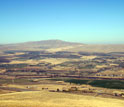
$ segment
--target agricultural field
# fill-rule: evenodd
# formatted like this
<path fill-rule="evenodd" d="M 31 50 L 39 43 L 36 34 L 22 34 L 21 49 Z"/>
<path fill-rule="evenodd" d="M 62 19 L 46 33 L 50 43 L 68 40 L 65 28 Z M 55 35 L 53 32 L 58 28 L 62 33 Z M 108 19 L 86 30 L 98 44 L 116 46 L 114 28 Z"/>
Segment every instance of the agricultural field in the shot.
<path fill-rule="evenodd" d="M 99 50 L 102 47 L 103 49 L 107 46 L 97 46 L 98 51 L 85 51 L 86 47 L 90 49 L 94 46 L 76 43 L 71 43 L 60 41 L 44 41 L 41 42 L 31 43 L 27 43 L 9 46 L 7 45 L 1 47 L 0 54 L 0 107 L 71 107 L 88 107 L 123 107 L 124 103 L 123 104 L 124 96 L 124 59 L 123 44 L 119 52 L 117 50 L 113 53 L 113 46 L 109 46 L 109 51 L 103 52 Z"/>
<path fill-rule="evenodd" d="M 121 53 L 96 53 L 82 52 L 78 52 L 60 51 L 56 52 L 40 51 L 5 51 L 3 56 L 2 54 L 0 57 L 0 73 L 3 74 L 14 74 L 16 71 L 16 75 L 21 72 L 29 72 L 33 74 L 34 74 L 34 71 L 37 75 L 38 71 L 40 75 L 54 75 L 62 76 L 60 75 L 71 76 L 69 75 L 77 76 L 77 75 L 81 77 L 88 76 L 98 77 L 117 78 L 123 78 L 124 76 L 124 60 L 123 56 L 124 54 L 120 52 Z M 53 70 L 55 70 L 55 72 L 49 72 Z M 45 71 L 45 73 L 43 72 L 41 71 Z"/>

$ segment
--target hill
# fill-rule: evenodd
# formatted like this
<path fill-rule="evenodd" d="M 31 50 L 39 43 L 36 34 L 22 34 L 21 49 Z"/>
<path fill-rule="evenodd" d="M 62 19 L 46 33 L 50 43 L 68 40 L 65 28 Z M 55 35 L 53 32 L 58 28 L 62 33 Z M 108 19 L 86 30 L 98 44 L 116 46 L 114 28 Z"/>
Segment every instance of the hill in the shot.
<path fill-rule="evenodd" d="M 108 98 L 103 98 L 91 96 L 78 95 L 74 94 L 61 93 L 57 93 L 44 91 L 31 91 L 29 92 L 21 92 L 5 94 L 1 94 L 0 97 L 0 107 L 123 107 L 124 103 L 123 100 Z"/>
<path fill-rule="evenodd" d="M 90 44 L 76 43 L 72 42 L 68 42 L 60 40 L 45 40 L 41 41 L 37 41 L 31 42 L 20 43 L 12 44 L 0 45 L 0 49 L 1 51 L 12 50 L 20 50 L 35 51 L 39 51 L 44 50 L 53 52 L 60 51 L 66 51 L 77 52 L 81 51 L 86 52 L 106 52 L 104 53 L 113 52 L 124 52 L 124 44 L 105 44 L 107 45 L 103 44 L 104 45 L 100 44 L 95 44 L 97 45 Z"/>
<path fill-rule="evenodd" d="M 71 46 L 75 46 L 82 45 L 84 44 L 78 43 L 68 42 L 60 40 L 44 40 L 42 41 L 27 42 L 23 43 L 10 44 L 2 45 L 0 46 L 0 50 L 4 50 L 2 51 L 9 50 L 26 50 L 37 51 L 50 49 L 61 48 Z M 66 49 L 68 49 L 67 47 Z"/>

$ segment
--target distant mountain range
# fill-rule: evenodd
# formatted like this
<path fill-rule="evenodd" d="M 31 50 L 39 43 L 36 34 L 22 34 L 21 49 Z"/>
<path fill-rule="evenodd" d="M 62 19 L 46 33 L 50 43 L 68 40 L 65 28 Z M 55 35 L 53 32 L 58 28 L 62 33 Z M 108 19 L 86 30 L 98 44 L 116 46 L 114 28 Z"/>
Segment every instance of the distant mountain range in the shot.
<path fill-rule="evenodd" d="M 13 50 L 20 50 L 35 51 L 42 51 L 40 50 L 51 51 L 55 52 L 58 51 L 67 51 L 76 52 L 80 51 L 87 52 L 124 52 L 124 44 L 108 44 L 110 45 L 102 44 L 95 45 L 91 44 L 86 44 L 80 43 L 68 42 L 60 40 L 45 40 L 41 41 L 37 41 L 31 42 L 20 43 L 12 44 L 0 45 L 0 51 Z"/>

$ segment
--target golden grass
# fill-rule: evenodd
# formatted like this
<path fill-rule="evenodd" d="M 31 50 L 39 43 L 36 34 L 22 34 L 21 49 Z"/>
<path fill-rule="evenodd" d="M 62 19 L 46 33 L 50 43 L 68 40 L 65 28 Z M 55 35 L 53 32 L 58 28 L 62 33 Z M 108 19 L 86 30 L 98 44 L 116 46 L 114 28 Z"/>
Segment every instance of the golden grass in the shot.
<path fill-rule="evenodd" d="M 21 61 L 17 60 L 19 61 L 11 61 L 10 64 L 20 64 L 24 63 L 31 64 L 35 64 L 39 63 L 33 60 L 29 60 Z"/>
<path fill-rule="evenodd" d="M 10 64 L 24 64 L 22 63 L 30 64 L 34 64 L 35 65 L 44 61 L 40 60 L 35 60 L 29 59 L 31 60 L 23 60 L 25 61 L 17 60 L 18 61 L 14 60 L 9 63 Z"/>
<path fill-rule="evenodd" d="M 71 46 L 66 46 L 58 48 L 55 48 L 47 49 L 47 51 L 52 52 L 63 51 L 67 51 L 74 48 L 74 49 L 77 48 L 84 46 L 85 45 L 75 45 L 77 46 L 73 45 Z"/>
<path fill-rule="evenodd" d="M 23 52 L 17 52 L 13 55 L 22 55 L 26 53 Z"/>
<path fill-rule="evenodd" d="M 43 63 L 47 62 L 46 63 L 59 64 L 70 60 L 66 58 L 45 58 L 47 59 L 37 60 L 31 60 L 33 59 L 29 60 L 21 61 L 22 60 L 15 61 L 11 61 L 10 64 L 20 64 L 24 63 L 31 64 L 35 64 L 33 65 L 40 63 L 41 63 L 45 62 Z"/>
<path fill-rule="evenodd" d="M 2 69 L 1 68 L 0 73 L 2 73 L 6 72 L 6 69 Z"/>
<path fill-rule="evenodd" d="M 103 98 L 91 96 L 78 95 L 63 93 L 52 92 L 42 91 L 32 91 L 30 92 L 19 92 L 6 94 L 0 95 L 0 107 L 123 107 L 124 103 L 124 101 L 117 99 Z"/>
<path fill-rule="evenodd" d="M 26 89 L 27 85 L 21 85 L 13 84 L 9 84 L 4 87 L 6 87 L 15 88 Z"/>
<path fill-rule="evenodd" d="M 102 74 L 108 74 L 106 75 L 112 74 L 110 75 L 114 74 L 117 75 L 124 74 L 124 70 L 123 69 L 121 70 L 114 71 L 112 70 L 107 70 L 103 72 L 99 73 Z"/>
<path fill-rule="evenodd" d="M 112 63 L 112 64 L 109 65 L 111 66 L 118 66 L 120 64 L 116 64 Z"/>
<path fill-rule="evenodd" d="M 42 60 L 40 61 L 42 61 L 54 64 L 60 64 L 64 62 L 69 61 L 69 59 L 65 58 L 47 58 Z"/>
<path fill-rule="evenodd" d="M 96 65 L 96 68 L 100 68 L 109 67 L 107 65 Z"/>
<path fill-rule="evenodd" d="M 52 52 L 62 51 L 66 49 L 70 49 L 74 47 L 72 46 L 64 46 L 66 47 L 55 48 L 47 49 L 47 51 Z"/>
<path fill-rule="evenodd" d="M 3 94 L 15 92 L 13 91 L 0 89 L 0 94 Z"/>
<path fill-rule="evenodd" d="M 82 56 L 84 57 L 80 57 L 85 60 L 90 60 L 96 58 L 98 56 Z"/>
<path fill-rule="evenodd" d="M 69 70 L 72 70 L 72 67 L 62 66 L 56 66 L 51 69 L 56 70 L 67 70 L 65 71 Z"/>

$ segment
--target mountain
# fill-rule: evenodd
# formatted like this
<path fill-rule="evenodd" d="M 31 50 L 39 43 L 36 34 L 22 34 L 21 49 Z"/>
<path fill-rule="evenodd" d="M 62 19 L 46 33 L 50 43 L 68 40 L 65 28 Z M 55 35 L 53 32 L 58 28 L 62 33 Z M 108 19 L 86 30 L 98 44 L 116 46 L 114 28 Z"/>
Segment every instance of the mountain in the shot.
<path fill-rule="evenodd" d="M 77 52 L 81 51 L 86 52 L 106 52 L 104 53 L 113 52 L 124 52 L 124 44 L 106 44 L 108 45 L 102 44 L 104 45 L 99 44 L 95 45 L 91 44 L 86 44 L 80 43 L 68 42 L 60 40 L 44 40 L 42 41 L 36 41 L 30 42 L 20 43 L 12 44 L 0 45 L 0 49 L 1 51 L 12 50 L 20 50 L 35 51 L 39 51 L 43 50 L 55 52 L 58 51 L 66 51 Z"/>
<path fill-rule="evenodd" d="M 60 40 L 44 40 L 42 41 L 38 41 L 28 42 L 22 43 L 10 44 L 2 45 L 0 46 L 0 50 L 28 50 L 37 51 L 49 49 L 53 48 L 57 48 L 71 46 L 84 45 L 80 43 L 78 43 L 68 42 Z"/>

